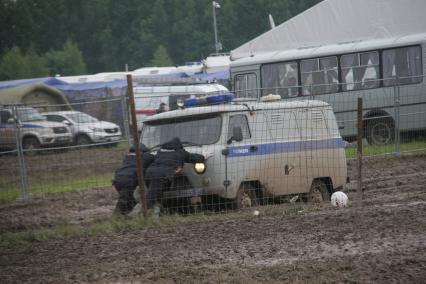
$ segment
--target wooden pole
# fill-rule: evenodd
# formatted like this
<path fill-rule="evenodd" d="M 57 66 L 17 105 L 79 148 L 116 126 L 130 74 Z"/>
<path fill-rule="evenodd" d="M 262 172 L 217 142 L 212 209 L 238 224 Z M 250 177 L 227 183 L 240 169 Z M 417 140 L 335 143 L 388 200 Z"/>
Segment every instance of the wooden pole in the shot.
<path fill-rule="evenodd" d="M 147 216 L 147 207 L 145 193 L 144 185 L 143 166 L 140 148 L 139 142 L 139 138 L 137 128 L 137 122 L 135 110 L 135 103 L 134 99 L 133 86 L 132 77 L 129 73 L 127 76 L 127 82 L 129 101 L 131 117 L 132 124 L 132 128 L 133 144 L 135 149 L 137 165 L 138 182 L 140 190 L 140 202 L 142 206 L 143 210 L 143 214 L 146 219 Z"/>
<path fill-rule="evenodd" d="M 357 168 L 358 174 L 357 189 L 358 201 L 362 201 L 363 196 L 362 187 L 362 165 L 363 147 L 362 143 L 363 133 L 363 122 L 362 118 L 363 108 L 363 102 L 361 96 L 359 99 L 358 97 L 357 116 Z"/>

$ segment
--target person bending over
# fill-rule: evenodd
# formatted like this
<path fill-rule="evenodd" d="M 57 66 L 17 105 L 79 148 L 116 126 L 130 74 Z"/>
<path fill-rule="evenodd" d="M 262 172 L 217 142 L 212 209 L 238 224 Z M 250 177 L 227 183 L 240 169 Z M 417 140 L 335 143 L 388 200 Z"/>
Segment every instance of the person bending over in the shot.
<path fill-rule="evenodd" d="M 159 200 L 162 193 L 177 173 L 182 170 L 184 163 L 202 163 L 205 159 L 203 155 L 194 153 L 190 153 L 185 150 L 179 138 L 173 138 L 171 141 L 164 143 L 155 156 L 154 160 L 147 170 L 146 178 L 149 183 L 147 194 L 148 209 L 156 205 L 159 206 Z"/>
<path fill-rule="evenodd" d="M 113 184 L 116 189 L 118 193 L 118 198 L 116 206 L 114 212 L 115 215 L 126 215 L 130 213 L 133 209 L 137 203 L 137 201 L 134 197 L 134 192 L 138 184 L 137 167 L 136 154 L 133 145 L 129 150 L 129 151 L 124 158 L 121 166 L 116 170 L 114 175 Z M 150 153 L 148 148 L 142 143 L 140 147 L 141 152 L 144 175 L 145 175 L 147 169 L 154 160 L 154 156 Z"/>

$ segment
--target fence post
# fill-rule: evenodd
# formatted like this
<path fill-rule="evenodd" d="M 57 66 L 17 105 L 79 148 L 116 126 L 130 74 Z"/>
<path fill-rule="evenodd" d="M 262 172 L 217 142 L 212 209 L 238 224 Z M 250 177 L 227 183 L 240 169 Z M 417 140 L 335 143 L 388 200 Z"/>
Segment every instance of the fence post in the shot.
<path fill-rule="evenodd" d="M 28 190 L 28 181 L 25 162 L 22 143 L 21 134 L 21 127 L 17 110 L 16 106 L 12 106 L 12 110 L 14 121 L 15 134 L 16 146 L 20 171 L 21 191 L 21 199 L 25 199 L 29 197 Z"/>
<path fill-rule="evenodd" d="M 363 147 L 362 143 L 363 133 L 363 123 L 362 118 L 363 106 L 363 102 L 362 97 L 358 97 L 357 116 L 357 170 L 358 174 L 357 187 L 357 191 L 358 199 L 361 203 L 363 197 L 362 188 L 362 165 Z"/>
<path fill-rule="evenodd" d="M 127 140 L 128 146 L 129 148 L 131 145 L 130 136 L 129 121 L 129 117 L 127 101 L 127 97 L 126 95 L 122 95 L 121 97 L 122 115 L 124 130 L 125 135 Z"/>
<path fill-rule="evenodd" d="M 133 91 L 133 87 L 132 76 L 128 73 L 127 78 L 128 92 L 129 102 L 131 114 L 132 124 L 133 144 L 135 149 L 137 165 L 137 170 L 138 180 L 140 191 L 140 202 L 142 206 L 143 210 L 143 214 L 146 219 L 147 216 L 147 206 L 144 185 L 143 167 L 141 153 L 139 143 L 139 138 L 138 133 L 136 116 L 135 109 L 135 104 Z"/>
<path fill-rule="evenodd" d="M 400 105 L 400 86 L 399 77 L 396 77 L 396 87 L 394 93 L 394 106 L 395 112 L 394 110 L 395 116 L 395 130 L 394 128 L 395 134 L 394 132 L 395 138 L 395 149 L 396 155 L 400 155 Z"/>

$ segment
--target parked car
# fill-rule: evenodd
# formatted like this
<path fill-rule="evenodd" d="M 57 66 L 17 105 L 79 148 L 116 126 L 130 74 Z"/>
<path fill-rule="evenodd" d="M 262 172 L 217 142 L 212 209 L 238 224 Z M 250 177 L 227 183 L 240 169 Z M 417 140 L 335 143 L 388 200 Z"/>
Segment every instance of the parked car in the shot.
<path fill-rule="evenodd" d="M 66 125 L 60 122 L 50 122 L 35 109 L 30 107 L 22 106 L 15 106 L 16 111 L 13 110 L 13 106 L 0 106 L 0 148 L 16 148 L 16 138 L 17 132 L 16 123 L 20 124 L 20 135 L 23 149 L 28 151 L 44 147 L 63 146 L 69 144 L 72 138 L 70 128 Z"/>
<path fill-rule="evenodd" d="M 77 145 L 84 145 L 93 143 L 116 142 L 120 140 L 122 136 L 122 133 L 119 126 L 113 123 L 99 120 L 85 113 L 77 111 L 58 111 L 56 112 L 47 112 L 42 114 L 47 118 L 48 121 L 61 122 L 69 126 L 71 130 L 74 144 Z"/>

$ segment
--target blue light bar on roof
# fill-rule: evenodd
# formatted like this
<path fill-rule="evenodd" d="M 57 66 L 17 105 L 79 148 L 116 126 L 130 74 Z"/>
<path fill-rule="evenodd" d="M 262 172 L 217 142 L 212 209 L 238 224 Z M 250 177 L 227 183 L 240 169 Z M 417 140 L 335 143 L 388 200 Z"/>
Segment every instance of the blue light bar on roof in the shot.
<path fill-rule="evenodd" d="M 231 102 L 234 98 L 234 94 L 230 93 L 223 93 L 225 94 L 206 96 L 197 98 L 193 98 L 187 99 L 183 102 L 185 107 L 190 107 L 206 105 L 212 105 Z"/>

